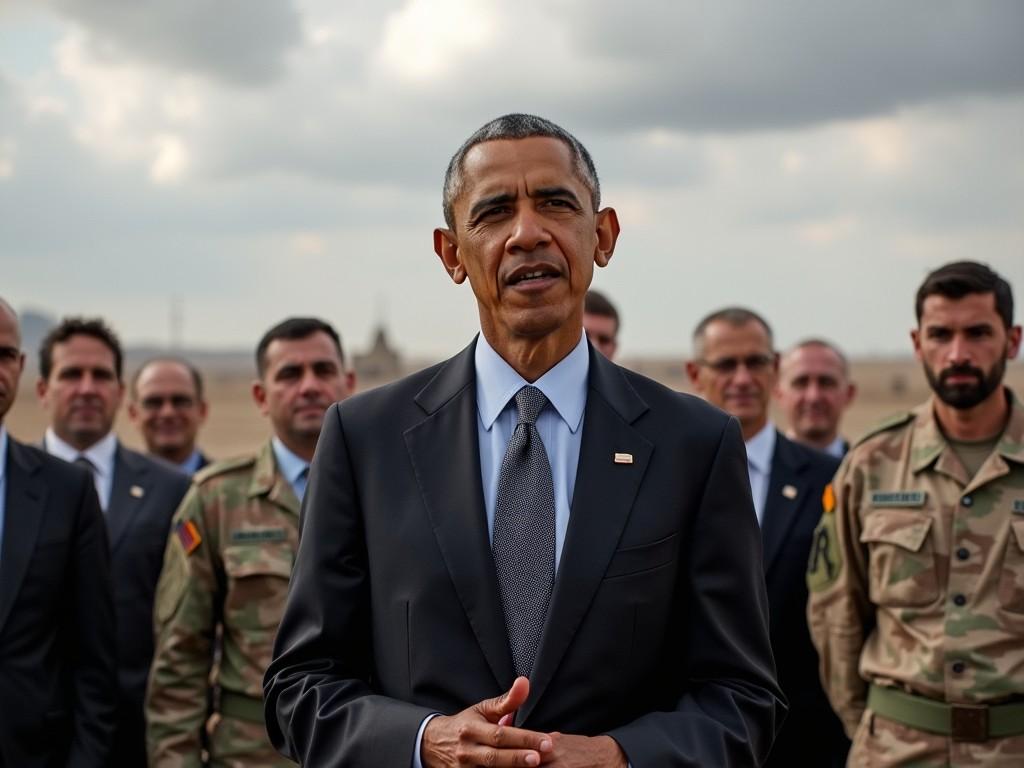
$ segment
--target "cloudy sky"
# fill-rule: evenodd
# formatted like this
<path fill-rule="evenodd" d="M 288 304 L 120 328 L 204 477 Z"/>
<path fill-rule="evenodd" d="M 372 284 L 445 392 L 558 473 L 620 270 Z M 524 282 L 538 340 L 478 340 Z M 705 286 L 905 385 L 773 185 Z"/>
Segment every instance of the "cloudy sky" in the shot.
<path fill-rule="evenodd" d="M 431 232 L 441 222 L 440 185 L 446 162 L 462 140 L 485 120 L 510 111 L 536 112 L 562 124 L 589 146 L 601 173 L 605 202 L 618 210 L 623 230 L 614 259 L 594 280 L 621 306 L 624 354 L 683 354 L 691 327 L 705 312 L 727 303 L 747 304 L 768 315 L 783 345 L 807 334 L 830 336 L 857 354 L 905 351 L 914 290 L 927 270 L 956 257 L 985 260 L 1009 278 L 1024 298 L 1024 2 L 792 0 L 775 3 L 562 0 L 506 2 L 495 0 L 173 0 L 2 0 L 0 15 L 0 292 L 18 308 L 106 315 L 129 342 L 168 342 L 172 301 L 181 302 L 183 342 L 193 347 L 250 346 L 268 325 L 291 313 L 323 314 L 359 347 L 383 317 L 400 347 L 416 357 L 457 351 L 477 328 L 470 287 L 450 284 L 432 251 Z"/>

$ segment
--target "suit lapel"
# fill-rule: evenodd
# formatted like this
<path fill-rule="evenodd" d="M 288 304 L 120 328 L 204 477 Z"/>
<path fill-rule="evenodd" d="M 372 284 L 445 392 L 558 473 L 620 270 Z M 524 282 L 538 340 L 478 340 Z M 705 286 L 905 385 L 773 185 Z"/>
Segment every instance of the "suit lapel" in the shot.
<path fill-rule="evenodd" d="M 34 551 L 42 519 L 46 496 L 46 488 L 39 473 L 40 467 L 38 459 L 9 437 L 8 449 L 2 548 L 0 555 L 0 632 L 5 624 Z"/>
<path fill-rule="evenodd" d="M 415 399 L 428 415 L 425 421 L 405 432 L 405 440 L 425 506 L 440 550 L 471 627 L 500 688 L 507 689 L 515 678 L 488 534 L 480 470 L 475 389 L 474 343 L 444 366 Z"/>
<path fill-rule="evenodd" d="M 769 573 L 773 563 L 780 551 L 790 529 L 798 516 L 798 512 L 809 493 L 806 480 L 802 475 L 807 462 L 794 450 L 787 438 L 777 433 L 762 527 L 765 574 Z"/>
<path fill-rule="evenodd" d="M 118 444 L 115 456 L 113 480 L 111 494 L 106 516 L 111 548 L 111 552 L 115 551 L 131 524 L 138 518 L 140 510 L 145 502 L 147 468 L 126 451 Z"/>
<path fill-rule="evenodd" d="M 521 724 L 527 719 L 544 693 L 589 608 L 623 532 L 653 450 L 653 445 L 630 425 L 648 409 L 616 366 L 608 362 L 591 348 L 589 382 L 580 456 L 569 522 L 546 624 L 531 679 L 530 697 L 517 715 L 516 723 Z M 615 453 L 631 453 L 633 464 L 614 464 Z"/>

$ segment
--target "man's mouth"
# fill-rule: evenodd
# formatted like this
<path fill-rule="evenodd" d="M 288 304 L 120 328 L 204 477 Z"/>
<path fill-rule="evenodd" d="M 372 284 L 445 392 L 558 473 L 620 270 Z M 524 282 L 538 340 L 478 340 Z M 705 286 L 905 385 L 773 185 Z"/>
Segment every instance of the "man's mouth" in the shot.
<path fill-rule="evenodd" d="M 521 285 L 524 286 L 535 284 L 548 279 L 552 279 L 560 277 L 560 272 L 553 267 L 547 266 L 541 266 L 537 267 L 528 267 L 518 269 L 512 272 L 508 279 L 508 284 L 515 286 Z"/>

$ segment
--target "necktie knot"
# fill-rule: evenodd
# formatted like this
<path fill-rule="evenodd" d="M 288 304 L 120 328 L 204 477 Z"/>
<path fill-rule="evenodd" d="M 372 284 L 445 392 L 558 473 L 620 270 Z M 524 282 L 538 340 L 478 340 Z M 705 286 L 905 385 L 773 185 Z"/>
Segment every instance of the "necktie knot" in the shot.
<path fill-rule="evenodd" d="M 548 401 L 546 397 L 540 389 L 531 385 L 526 385 L 516 393 L 515 398 L 518 411 L 518 424 L 535 424 L 539 415 Z"/>
<path fill-rule="evenodd" d="M 97 467 L 95 465 L 90 459 L 83 455 L 79 455 L 74 459 L 73 463 L 86 469 L 89 470 L 92 475 L 95 475 L 97 471 Z"/>

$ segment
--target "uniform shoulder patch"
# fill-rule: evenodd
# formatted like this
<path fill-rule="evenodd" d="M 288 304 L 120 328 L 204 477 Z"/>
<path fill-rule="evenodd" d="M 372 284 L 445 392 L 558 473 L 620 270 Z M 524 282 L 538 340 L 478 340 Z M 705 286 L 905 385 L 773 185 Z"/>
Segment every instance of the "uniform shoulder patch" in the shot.
<path fill-rule="evenodd" d="M 175 534 L 181 544 L 183 550 L 186 555 L 191 555 L 198 548 L 202 541 L 202 537 L 195 523 L 191 521 L 183 521 L 178 523 L 175 529 Z"/>
<path fill-rule="evenodd" d="M 256 463 L 256 455 L 247 455 L 227 459 L 214 462 L 204 467 L 193 476 L 193 482 L 197 484 L 202 484 L 208 479 L 250 467 Z"/>
<path fill-rule="evenodd" d="M 871 427 L 854 442 L 853 446 L 859 445 L 876 435 L 907 423 L 914 419 L 916 415 L 913 411 L 909 411 L 896 414 L 885 419 L 877 423 Z"/>
<path fill-rule="evenodd" d="M 839 578 L 843 562 L 836 536 L 836 514 L 825 513 L 813 534 L 806 578 L 809 591 L 818 592 L 826 589 L 835 583 Z"/>

